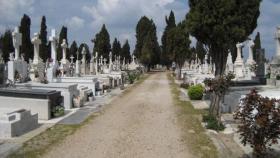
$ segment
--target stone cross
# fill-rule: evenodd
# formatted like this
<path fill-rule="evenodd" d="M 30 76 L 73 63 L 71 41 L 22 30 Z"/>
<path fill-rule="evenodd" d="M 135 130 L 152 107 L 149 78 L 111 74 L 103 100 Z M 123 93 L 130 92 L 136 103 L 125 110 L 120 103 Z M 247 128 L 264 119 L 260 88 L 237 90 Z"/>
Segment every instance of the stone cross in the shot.
<path fill-rule="evenodd" d="M 74 61 L 73 61 L 75 57 L 74 57 L 72 54 L 70 58 L 71 59 L 71 63 L 72 65 Z"/>
<path fill-rule="evenodd" d="M 63 63 L 61 64 L 66 64 L 66 50 L 68 46 L 66 42 L 66 39 L 63 39 L 63 41 L 61 45 L 62 49 L 63 56 L 61 62 Z"/>
<path fill-rule="evenodd" d="M 20 47 L 22 44 L 22 35 L 19 31 L 19 28 L 17 27 L 15 27 L 15 29 L 13 33 L 12 32 L 13 41 L 13 45 L 15 49 L 15 60 L 18 60 L 19 59 Z"/>
<path fill-rule="evenodd" d="M 81 53 L 82 55 L 82 63 L 85 64 L 86 62 L 86 53 L 87 55 L 86 50 L 84 46 Z"/>
<path fill-rule="evenodd" d="M 243 43 L 239 43 L 236 45 L 237 49 L 237 56 L 236 61 L 240 62 L 241 61 L 242 61 L 241 53 L 242 49 L 244 46 L 244 44 Z"/>
<path fill-rule="evenodd" d="M 248 56 L 247 64 L 251 65 L 255 64 L 255 62 L 253 58 L 253 49 L 255 45 L 255 44 L 251 39 L 248 43 L 249 51 L 249 58 Z"/>
<path fill-rule="evenodd" d="M 112 52 L 110 52 L 109 55 L 109 69 L 111 72 L 112 68 Z"/>
<path fill-rule="evenodd" d="M 33 37 L 31 42 L 33 43 L 34 47 L 34 51 L 33 64 L 38 64 L 39 62 L 39 46 L 41 43 L 41 39 L 40 41 L 39 34 L 38 33 L 34 33 L 34 37 Z"/>
<path fill-rule="evenodd" d="M 123 66 L 125 66 L 126 60 L 124 56 L 123 62 Z"/>
<path fill-rule="evenodd" d="M 103 56 L 101 54 L 100 61 L 100 65 L 103 65 Z"/>
<path fill-rule="evenodd" d="M 52 29 L 51 32 L 51 37 L 50 35 L 49 40 L 51 43 L 51 57 L 53 61 L 52 61 L 54 65 L 56 63 L 57 59 L 56 45 L 57 41 L 56 33 L 55 29 Z"/>

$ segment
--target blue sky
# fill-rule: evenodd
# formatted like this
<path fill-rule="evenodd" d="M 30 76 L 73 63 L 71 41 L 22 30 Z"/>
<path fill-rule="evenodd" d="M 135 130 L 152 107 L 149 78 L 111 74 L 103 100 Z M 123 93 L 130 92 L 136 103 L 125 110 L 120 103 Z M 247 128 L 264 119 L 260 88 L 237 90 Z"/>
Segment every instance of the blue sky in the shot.
<path fill-rule="evenodd" d="M 116 37 L 123 43 L 127 38 L 132 46 L 131 51 L 133 51 L 135 42 L 135 29 L 137 22 L 141 16 L 146 15 L 154 20 L 158 29 L 158 36 L 161 37 L 165 24 L 164 17 L 169 14 L 171 8 L 175 13 L 177 21 L 182 20 L 188 11 L 188 5 L 187 0 L 0 0 L 0 32 L 2 32 L 8 28 L 13 28 L 18 25 L 23 14 L 25 13 L 30 16 L 32 21 L 31 32 L 38 32 L 40 28 L 41 17 L 45 15 L 47 20 L 48 32 L 50 32 L 50 29 L 55 28 L 59 32 L 63 24 L 68 27 L 68 39 L 70 44 L 75 39 L 78 43 L 87 42 L 92 48 L 93 46 L 90 41 L 100 29 L 101 25 L 105 23 L 111 36 L 111 40 Z M 275 48 L 274 33 L 278 25 L 280 25 L 280 0 L 263 0 L 261 7 L 261 15 L 258 22 L 258 27 L 255 32 L 257 31 L 261 32 L 262 44 L 266 51 L 267 56 L 270 57 L 275 54 Z M 251 36 L 254 37 L 255 33 Z"/>

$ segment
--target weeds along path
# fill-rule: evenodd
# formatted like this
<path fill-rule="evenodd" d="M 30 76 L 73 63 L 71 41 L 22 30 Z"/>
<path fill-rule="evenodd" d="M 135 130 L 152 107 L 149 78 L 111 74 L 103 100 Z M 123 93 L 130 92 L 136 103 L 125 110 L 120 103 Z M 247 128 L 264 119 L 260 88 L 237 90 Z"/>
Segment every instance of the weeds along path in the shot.
<path fill-rule="evenodd" d="M 52 149 L 43 156 L 46 158 L 51 158 L 55 157 L 66 158 L 143 158 L 190 158 L 194 157 L 190 153 L 182 136 L 183 135 L 177 119 L 176 108 L 173 104 L 169 81 L 167 77 L 167 73 L 161 72 L 159 73 L 154 73 L 142 83 L 132 89 L 124 95 L 115 99 L 102 113 L 72 135 L 68 137 L 61 143 L 51 148 Z"/>

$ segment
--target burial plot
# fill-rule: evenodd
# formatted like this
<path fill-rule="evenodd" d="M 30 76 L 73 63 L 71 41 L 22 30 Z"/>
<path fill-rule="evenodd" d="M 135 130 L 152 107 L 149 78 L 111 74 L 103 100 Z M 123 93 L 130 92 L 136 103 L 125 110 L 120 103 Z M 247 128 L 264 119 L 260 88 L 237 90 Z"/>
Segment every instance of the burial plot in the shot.
<path fill-rule="evenodd" d="M 53 90 L 30 89 L 22 89 L 2 88 L 4 89 L 0 89 L 0 108 L 22 109 L 26 109 L 31 110 L 32 115 L 33 114 L 38 114 L 39 119 L 44 120 L 48 120 L 52 118 L 52 109 L 57 106 L 61 105 L 61 93 L 57 91 Z"/>

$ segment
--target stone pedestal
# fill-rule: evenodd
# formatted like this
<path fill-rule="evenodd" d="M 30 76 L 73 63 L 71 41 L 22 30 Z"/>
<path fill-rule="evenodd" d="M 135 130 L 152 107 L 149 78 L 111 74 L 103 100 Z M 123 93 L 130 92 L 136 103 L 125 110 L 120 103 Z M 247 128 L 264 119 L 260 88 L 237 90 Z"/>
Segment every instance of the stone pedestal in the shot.
<path fill-rule="evenodd" d="M 15 81 L 22 82 L 26 80 L 27 80 L 28 76 L 27 72 L 28 68 L 27 63 L 24 61 L 9 61 L 8 64 L 8 79 L 12 81 Z"/>

